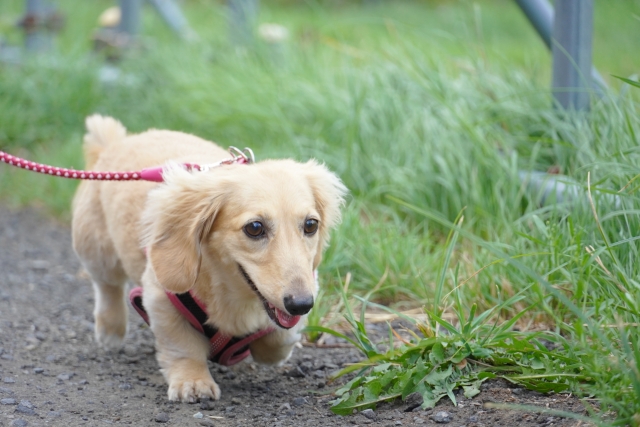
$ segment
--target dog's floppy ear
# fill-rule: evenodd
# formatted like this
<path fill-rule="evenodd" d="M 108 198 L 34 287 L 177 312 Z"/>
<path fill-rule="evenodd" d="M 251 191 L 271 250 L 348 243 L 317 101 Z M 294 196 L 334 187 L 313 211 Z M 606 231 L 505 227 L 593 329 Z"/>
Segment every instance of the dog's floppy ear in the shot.
<path fill-rule="evenodd" d="M 209 234 L 224 198 L 224 193 L 204 186 L 202 181 L 198 181 L 196 176 L 186 171 L 174 168 L 164 172 L 165 183 L 151 192 L 143 218 L 145 233 L 143 244 L 146 249 L 148 260 L 151 264 L 158 280 L 165 290 L 175 293 L 184 293 L 193 287 L 200 272 L 202 242 Z"/>
<path fill-rule="evenodd" d="M 341 220 L 341 208 L 345 200 L 344 198 L 348 191 L 337 175 L 327 169 L 323 164 L 318 164 L 315 160 L 310 160 L 304 166 L 307 174 L 307 178 L 312 190 L 315 200 L 316 208 L 320 214 L 319 243 L 318 249 L 314 259 L 314 270 L 319 265 L 322 259 L 322 252 L 328 243 L 330 230 L 336 226 Z"/>

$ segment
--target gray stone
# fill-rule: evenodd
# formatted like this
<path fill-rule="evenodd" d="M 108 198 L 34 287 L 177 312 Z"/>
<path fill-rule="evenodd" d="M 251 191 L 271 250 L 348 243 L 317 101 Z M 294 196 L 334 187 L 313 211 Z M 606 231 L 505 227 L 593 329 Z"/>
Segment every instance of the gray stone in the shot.
<path fill-rule="evenodd" d="M 422 394 L 418 392 L 415 392 L 408 395 L 405 400 L 406 407 L 403 412 L 410 412 L 419 407 L 422 405 L 424 400 Z"/>
<path fill-rule="evenodd" d="M 21 402 L 20 400 L 20 405 L 27 408 L 32 409 L 34 408 L 33 404 L 28 400 L 22 400 Z"/>
<path fill-rule="evenodd" d="M 200 405 L 200 410 L 207 410 L 209 411 L 214 409 L 214 402 L 210 399 L 202 399 Z"/>
<path fill-rule="evenodd" d="M 5 377 L 3 380 L 4 383 L 9 384 L 14 383 L 16 382 L 14 378 L 10 377 Z"/>
<path fill-rule="evenodd" d="M 362 411 L 361 410 L 361 414 L 367 418 L 375 421 L 377 418 L 377 416 L 374 410 L 370 409 L 366 409 Z"/>
<path fill-rule="evenodd" d="M 35 374 L 40 374 L 44 372 L 44 368 L 42 368 L 38 367 L 40 368 L 34 368 L 33 371 Z"/>
<path fill-rule="evenodd" d="M 301 369 L 299 366 L 295 366 L 295 367 L 285 373 L 286 376 L 294 378 L 301 378 L 306 376 L 306 375 Z"/>
<path fill-rule="evenodd" d="M 155 418 L 155 422 L 160 423 L 167 423 L 169 420 L 169 416 L 168 414 L 164 412 L 161 412 L 157 414 Z"/>
<path fill-rule="evenodd" d="M 15 399 L 11 398 L 5 398 L 0 400 L 0 404 L 5 405 L 16 405 L 17 403 L 17 401 Z"/>
<path fill-rule="evenodd" d="M 197 419 L 201 419 L 205 416 L 200 412 L 198 412 L 192 416 Z"/>
<path fill-rule="evenodd" d="M 302 406 L 309 402 L 307 400 L 307 399 L 303 397 L 299 397 L 292 400 L 294 401 L 291 402 L 293 406 Z"/>
<path fill-rule="evenodd" d="M 435 422 L 438 423 L 447 423 L 451 422 L 452 418 L 452 414 L 446 411 L 440 411 L 429 417 Z"/>
<path fill-rule="evenodd" d="M 34 270 L 39 271 L 46 271 L 50 268 L 50 263 L 46 260 L 33 260 L 30 267 Z"/>
<path fill-rule="evenodd" d="M 317 370 L 313 372 L 313 376 L 316 378 L 324 378 L 325 376 L 325 372 L 322 370 Z"/>
<path fill-rule="evenodd" d="M 22 419 L 15 419 L 11 424 L 12 427 L 24 427 L 28 426 L 28 422 L 26 420 Z"/>
<path fill-rule="evenodd" d="M 278 412 L 282 412 L 291 411 L 291 406 L 289 403 L 285 403 L 279 406 L 281 407 L 278 408 Z"/>

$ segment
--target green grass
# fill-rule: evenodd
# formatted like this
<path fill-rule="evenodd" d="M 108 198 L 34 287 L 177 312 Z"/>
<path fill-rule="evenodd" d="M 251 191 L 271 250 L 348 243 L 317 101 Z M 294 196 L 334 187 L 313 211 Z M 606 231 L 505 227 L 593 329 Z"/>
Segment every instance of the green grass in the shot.
<path fill-rule="evenodd" d="M 545 330 L 545 337 L 563 344 L 556 351 L 537 354 L 536 365 L 580 395 L 594 394 L 602 403 L 601 411 L 617 411 L 616 425 L 630 424 L 640 413 L 640 358 L 637 339 L 640 319 L 638 192 L 640 120 L 636 87 L 620 95 L 621 81 L 608 77 L 612 74 L 627 77 L 639 72 L 629 41 L 640 38 L 640 1 L 596 2 L 594 62 L 613 88 L 604 100 L 594 99 L 592 111 L 585 115 L 563 115 L 552 109 L 548 86 L 549 56 L 512 1 L 470 2 L 465 1 L 395 2 L 374 7 L 306 2 L 263 3 L 260 21 L 285 23 L 292 31 L 292 39 L 276 57 L 264 44 L 242 53 L 227 45 L 222 5 L 207 1 L 185 1 L 185 10 L 202 41 L 185 45 L 176 40 L 151 11 L 145 14 L 143 48 L 119 63 L 125 79 L 105 86 L 96 78 L 103 59 L 89 53 L 89 36 L 97 16 L 111 1 L 75 2 L 68 0 L 58 2 L 70 18 L 55 55 L 27 59 L 21 66 L 0 66 L 0 149 L 61 166 L 80 168 L 84 116 L 96 112 L 113 115 L 134 132 L 157 126 L 190 132 L 226 145 L 251 146 L 259 159 L 271 157 L 318 158 L 338 172 L 352 193 L 322 266 L 323 296 L 311 319 L 318 326 L 337 303 L 347 273 L 350 277 L 346 308 L 362 305 L 357 296 L 398 308 L 424 306 L 430 318 L 424 339 L 465 344 L 496 353 L 499 342 L 510 360 L 543 350 L 515 345 L 521 339 L 536 343 L 529 330 Z M 6 168 L 0 168 L 0 199 L 16 206 L 36 204 L 66 219 L 76 183 Z M 557 169 L 577 182 L 579 198 L 574 204 L 538 205 L 537 198 L 518 180 L 518 171 Z M 22 1 L 0 3 L 0 30 L 12 43 L 20 40 L 10 26 L 21 11 Z M 589 373 L 567 381 L 556 362 L 561 357 Z M 376 357 L 363 347 L 365 355 L 400 363 L 408 350 Z M 427 357 L 434 347 L 416 343 Z M 438 332 L 448 321 L 449 336 Z M 512 318 L 522 333 L 510 330 Z"/>

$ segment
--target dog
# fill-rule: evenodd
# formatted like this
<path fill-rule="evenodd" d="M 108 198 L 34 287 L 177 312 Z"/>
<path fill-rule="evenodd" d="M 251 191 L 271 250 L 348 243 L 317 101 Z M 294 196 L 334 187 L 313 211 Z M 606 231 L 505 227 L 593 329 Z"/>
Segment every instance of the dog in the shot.
<path fill-rule="evenodd" d="M 157 361 L 168 384 L 168 398 L 173 401 L 194 402 L 200 399 L 220 399 L 220 389 L 208 370 L 207 359 L 212 347 L 207 338 L 192 325 L 171 301 L 173 295 L 188 293 L 197 299 L 209 316 L 206 322 L 225 336 L 240 337 L 262 330 L 265 334 L 249 344 L 249 350 L 256 363 L 280 365 L 290 357 L 318 291 L 314 273 L 320 263 L 332 229 L 339 223 L 347 189 L 336 175 L 314 160 L 302 163 L 291 160 L 268 160 L 250 164 L 225 164 L 203 171 L 186 170 L 184 164 L 210 164 L 229 158 L 229 153 L 213 143 L 185 133 L 163 130 L 151 130 L 129 136 L 124 126 L 113 118 L 94 115 L 86 119 L 87 132 L 84 141 L 86 168 L 95 171 L 137 171 L 145 168 L 164 165 L 163 182 L 134 181 L 126 182 L 82 181 L 77 190 L 72 205 L 72 233 L 74 250 L 91 277 L 95 295 L 95 337 L 98 344 L 108 349 L 117 349 L 122 345 L 127 329 L 127 279 L 143 288 L 142 299 L 155 339 Z"/>

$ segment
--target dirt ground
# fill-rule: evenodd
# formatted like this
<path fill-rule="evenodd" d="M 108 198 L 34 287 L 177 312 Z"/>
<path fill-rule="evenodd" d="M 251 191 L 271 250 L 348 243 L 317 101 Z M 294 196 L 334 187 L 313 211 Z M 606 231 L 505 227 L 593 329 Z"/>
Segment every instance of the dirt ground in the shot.
<path fill-rule="evenodd" d="M 332 414 L 328 406 L 335 384 L 327 383 L 327 376 L 346 364 L 359 360 L 359 353 L 351 348 L 318 348 L 307 346 L 297 349 L 289 362 L 281 367 L 261 367 L 249 362 L 230 368 L 211 364 L 210 368 L 222 391 L 222 400 L 192 404 L 169 403 L 166 397 L 167 389 L 155 359 L 152 334 L 135 312 L 131 311 L 127 343 L 122 351 L 111 355 L 99 350 L 93 340 L 93 291 L 71 248 L 69 227 L 39 215 L 35 210 L 12 211 L 0 206 L 0 371 L 0 426 L 94 426 L 112 424 L 151 426 L 164 424 L 182 426 L 346 426 L 357 425 L 390 426 L 437 425 L 435 418 L 453 427 L 508 426 L 586 426 L 583 422 L 541 414 L 486 408 L 486 402 L 534 405 L 585 414 L 583 404 L 575 398 L 565 395 L 546 396 L 497 382 L 485 384 L 482 393 L 470 401 L 460 397 L 458 408 L 447 400 L 431 411 L 408 411 L 407 403 L 384 404 L 372 413 L 343 417 Z"/>

